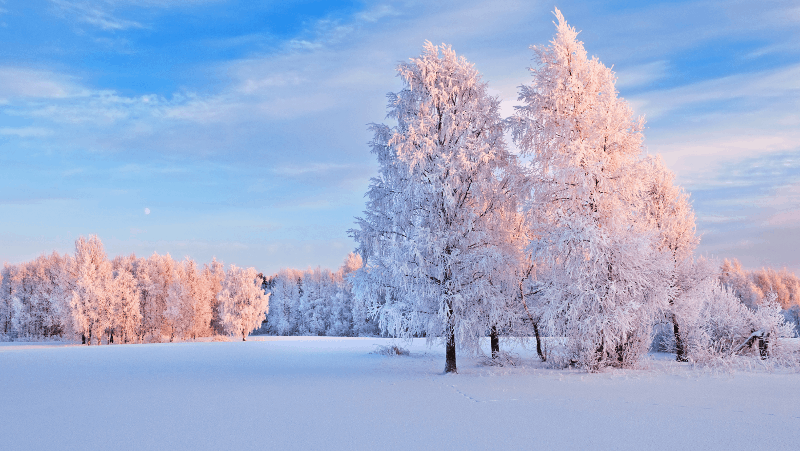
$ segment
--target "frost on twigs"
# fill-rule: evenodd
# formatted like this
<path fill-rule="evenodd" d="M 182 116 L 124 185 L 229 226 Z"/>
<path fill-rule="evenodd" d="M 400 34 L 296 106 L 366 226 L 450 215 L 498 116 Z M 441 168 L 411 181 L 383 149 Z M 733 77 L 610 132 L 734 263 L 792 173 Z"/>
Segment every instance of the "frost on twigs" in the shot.
<path fill-rule="evenodd" d="M 408 349 L 401 347 L 397 345 L 376 345 L 376 349 L 371 353 L 375 354 L 389 356 L 406 356 L 410 355 L 410 351 Z"/>

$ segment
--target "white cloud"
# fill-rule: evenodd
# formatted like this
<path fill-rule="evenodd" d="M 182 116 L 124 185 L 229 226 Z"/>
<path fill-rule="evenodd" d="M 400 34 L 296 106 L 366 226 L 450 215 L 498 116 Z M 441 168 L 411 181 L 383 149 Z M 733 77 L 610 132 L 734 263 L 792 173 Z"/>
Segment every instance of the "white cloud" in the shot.
<path fill-rule="evenodd" d="M 100 2 L 74 1 L 62 0 L 50 0 L 59 10 L 63 14 L 74 17 L 80 22 L 86 23 L 106 31 L 120 31 L 135 28 L 145 28 L 141 23 L 134 21 L 117 18 L 110 12 L 102 7 L 110 9 L 114 6 L 110 3 Z"/>
<path fill-rule="evenodd" d="M 48 136 L 53 134 L 53 131 L 49 129 L 38 127 L 20 127 L 16 128 L 12 127 L 0 127 L 0 136 L 15 136 L 21 138 L 35 138 Z"/>
<path fill-rule="evenodd" d="M 318 175 L 331 172 L 332 171 L 352 169 L 355 166 L 348 164 L 324 163 L 311 163 L 313 164 L 299 165 L 285 165 L 274 168 L 274 172 L 278 175 L 289 176 L 291 177 L 303 175 Z"/>
<path fill-rule="evenodd" d="M 373 7 L 369 9 L 356 14 L 356 18 L 363 21 L 368 22 L 376 22 L 386 17 L 396 16 L 401 14 L 394 8 L 390 5 L 386 4 L 380 4 Z"/>
<path fill-rule="evenodd" d="M 56 99 L 79 95 L 82 91 L 74 82 L 72 78 L 51 72 L 18 67 L 5 66 L 0 68 L 0 96 L 8 99 L 27 98 Z"/>
<path fill-rule="evenodd" d="M 615 71 L 618 79 L 616 85 L 618 89 L 626 88 L 639 87 L 651 84 L 656 81 L 663 79 L 667 75 L 668 67 L 667 62 L 662 60 L 636 66 L 628 67 L 622 70 Z"/>
<path fill-rule="evenodd" d="M 742 99 L 754 102 L 753 107 L 765 107 L 767 102 L 779 102 L 796 101 L 800 95 L 800 63 L 774 70 L 728 76 L 704 81 L 675 88 L 653 91 L 634 97 L 641 109 L 649 117 L 656 117 L 680 110 L 687 110 L 693 106 L 706 103 Z"/>

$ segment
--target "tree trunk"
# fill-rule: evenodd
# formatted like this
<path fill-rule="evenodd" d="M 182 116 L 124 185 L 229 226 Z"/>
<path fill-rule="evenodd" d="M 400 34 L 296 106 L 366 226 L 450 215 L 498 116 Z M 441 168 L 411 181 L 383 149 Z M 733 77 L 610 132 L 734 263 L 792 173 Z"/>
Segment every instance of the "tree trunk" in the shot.
<path fill-rule="evenodd" d="M 543 353 L 541 343 L 541 339 L 539 330 L 537 322 L 534 321 L 533 324 L 534 331 L 536 342 L 536 350 L 539 357 L 542 362 L 546 362 L 546 357 Z"/>
<path fill-rule="evenodd" d="M 457 373 L 456 358 L 456 348 L 454 331 L 454 327 L 451 323 L 448 327 L 446 342 L 446 363 L 444 373 Z"/>
<path fill-rule="evenodd" d="M 769 343 L 768 339 L 770 334 L 768 333 L 758 339 L 758 344 L 759 352 L 761 359 L 766 359 L 769 354 L 768 349 Z"/>
<path fill-rule="evenodd" d="M 86 336 L 83 332 L 82 334 L 82 343 L 80 344 L 86 344 Z"/>
<path fill-rule="evenodd" d="M 682 339 L 680 335 L 679 326 L 675 317 L 673 316 L 672 323 L 673 321 L 673 329 L 675 341 L 676 351 L 676 361 L 681 362 L 687 362 L 688 360 L 685 349 Z"/>
<path fill-rule="evenodd" d="M 491 355 L 492 359 L 498 358 L 500 350 L 499 347 L 499 338 L 496 326 L 493 325 L 490 332 L 490 341 Z"/>

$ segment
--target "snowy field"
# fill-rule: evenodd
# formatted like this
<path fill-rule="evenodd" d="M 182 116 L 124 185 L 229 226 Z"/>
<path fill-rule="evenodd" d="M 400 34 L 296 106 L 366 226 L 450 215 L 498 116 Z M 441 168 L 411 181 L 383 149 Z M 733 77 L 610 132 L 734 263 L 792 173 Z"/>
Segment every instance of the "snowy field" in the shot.
<path fill-rule="evenodd" d="M 428 348 L 422 340 L 401 344 L 411 350 L 411 355 L 390 357 L 371 353 L 377 346 L 395 342 L 386 339 L 292 338 L 251 337 L 249 342 L 180 343 L 113 346 L 83 346 L 31 343 L 0 343 L 0 448 L 10 450 L 105 450 L 144 449 L 201 450 L 428 449 L 629 449 L 800 450 L 800 375 L 760 371 L 723 373 L 698 370 L 668 360 L 668 355 L 653 355 L 644 369 L 589 374 L 579 371 L 546 369 L 526 350 L 516 349 L 522 363 L 513 369 L 482 366 L 477 359 L 459 355 L 459 375 L 443 375 L 443 347 Z"/>

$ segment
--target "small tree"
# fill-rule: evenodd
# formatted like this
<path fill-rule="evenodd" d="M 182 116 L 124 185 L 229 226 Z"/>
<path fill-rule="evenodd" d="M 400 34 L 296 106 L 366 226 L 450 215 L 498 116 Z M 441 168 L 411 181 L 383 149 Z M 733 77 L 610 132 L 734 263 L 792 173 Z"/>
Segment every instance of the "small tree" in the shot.
<path fill-rule="evenodd" d="M 398 66 L 397 70 L 405 85 L 401 92 L 389 94 L 389 117 L 397 120 L 397 127 L 373 124 L 374 139 L 371 145 L 380 165 L 380 176 L 372 180 L 365 216 L 357 220 L 359 228 L 349 231 L 358 243 L 365 264 L 352 279 L 356 295 L 378 316 L 381 329 L 392 336 L 438 338 L 444 341 L 446 348 L 445 372 L 456 372 L 456 344 L 477 348 L 478 339 L 491 327 L 490 318 L 493 306 L 504 303 L 507 295 L 501 278 L 513 272 L 515 253 L 507 251 L 518 224 L 514 199 L 516 158 L 507 150 L 503 137 L 503 123 L 499 115 L 499 100 L 490 96 L 474 67 L 447 46 L 438 47 L 427 42 L 421 56 Z"/>
<path fill-rule="evenodd" d="M 260 326 L 269 309 L 269 295 L 265 294 L 257 277 L 257 271 L 253 268 L 241 268 L 231 265 L 222 284 L 222 287 L 217 296 L 221 309 L 221 319 L 229 336 L 241 335 L 244 342 L 250 332 Z"/>

